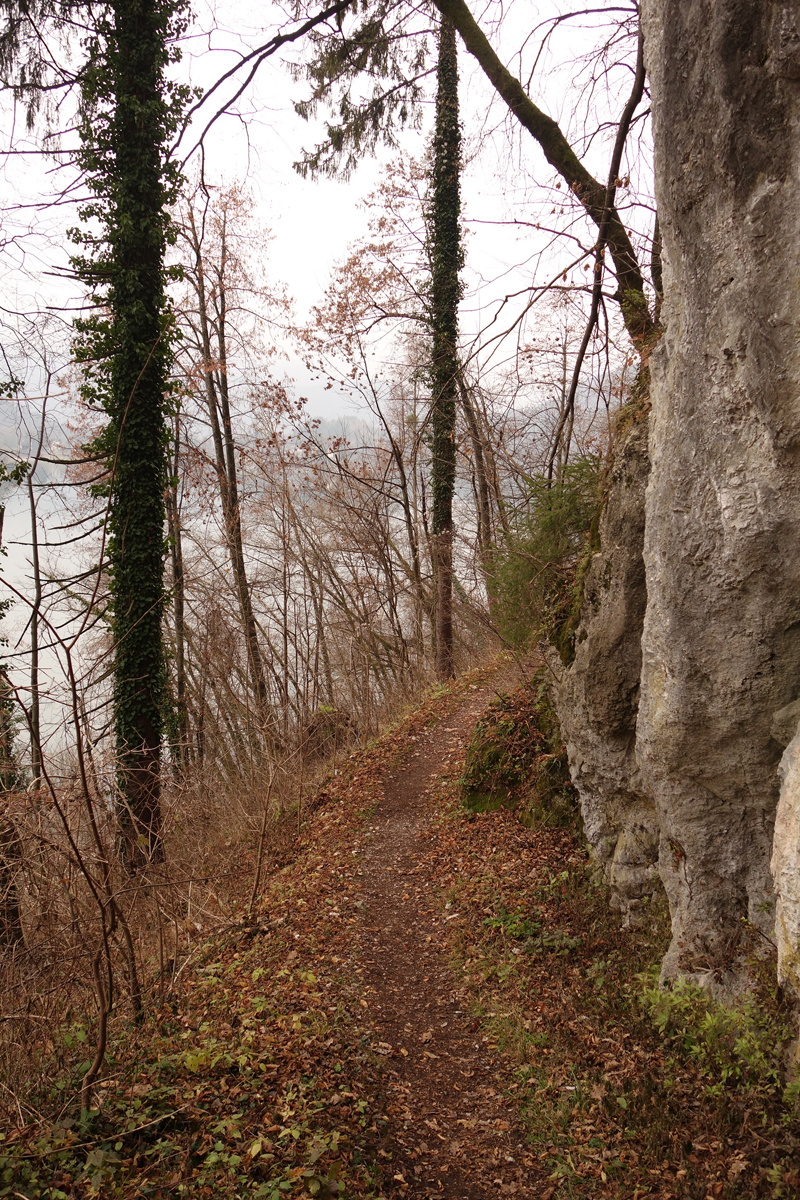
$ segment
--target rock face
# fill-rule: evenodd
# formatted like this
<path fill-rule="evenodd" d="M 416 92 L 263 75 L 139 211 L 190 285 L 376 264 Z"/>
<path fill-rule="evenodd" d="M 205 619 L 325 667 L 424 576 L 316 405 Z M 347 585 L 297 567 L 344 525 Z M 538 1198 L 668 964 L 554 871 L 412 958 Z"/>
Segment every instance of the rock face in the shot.
<path fill-rule="evenodd" d="M 781 782 L 781 790 L 776 819 L 771 867 L 777 897 L 775 934 L 778 951 L 778 977 L 780 985 L 791 993 L 796 1003 L 800 1003 L 800 731 L 791 740 L 781 761 L 779 773 Z"/>
<path fill-rule="evenodd" d="M 645 580 L 642 553 L 644 534 L 644 495 L 650 466 L 647 445 L 648 427 L 645 419 L 631 426 L 617 445 L 605 508 L 599 525 L 600 550 L 594 554 L 586 576 L 581 621 L 576 633 L 574 662 L 565 671 L 555 655 L 552 664 L 556 676 L 555 701 L 567 749 L 572 779 L 579 794 L 586 835 L 611 887 L 612 905 L 621 911 L 624 925 L 635 923 L 657 881 L 658 835 L 657 818 L 652 800 L 645 795 L 634 749 L 641 662 L 640 642 L 646 602 Z"/>
<path fill-rule="evenodd" d="M 663 969 L 667 978 L 680 971 L 722 993 L 738 986 L 737 951 L 743 917 L 771 935 L 775 920 L 770 863 L 781 748 L 771 735 L 773 716 L 800 696 L 800 115 L 800 10 L 797 4 L 765 0 L 643 0 L 642 15 L 653 104 L 657 199 L 665 254 L 665 334 L 652 358 L 651 472 L 647 491 L 644 554 L 648 600 L 643 633 L 637 752 L 644 782 L 655 800 L 661 832 L 660 868 L 671 905 L 673 938 Z"/>

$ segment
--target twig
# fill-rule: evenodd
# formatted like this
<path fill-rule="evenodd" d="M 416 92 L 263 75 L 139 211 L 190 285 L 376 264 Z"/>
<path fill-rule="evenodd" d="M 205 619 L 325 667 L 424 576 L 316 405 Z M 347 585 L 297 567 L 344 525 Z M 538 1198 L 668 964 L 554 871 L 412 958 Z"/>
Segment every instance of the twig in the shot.
<path fill-rule="evenodd" d="M 599 229 L 595 252 L 594 281 L 590 314 L 575 364 L 568 396 L 559 420 L 554 437 L 547 470 L 548 487 L 552 482 L 554 466 L 564 429 L 574 409 L 577 388 L 584 359 L 596 323 L 602 296 L 602 288 L 604 255 L 610 219 L 614 210 L 615 194 L 622 155 L 633 115 L 643 95 L 645 81 L 644 48 L 643 32 L 639 30 L 635 79 L 631 94 L 623 112 L 618 129 L 609 174 L 603 214 Z"/>

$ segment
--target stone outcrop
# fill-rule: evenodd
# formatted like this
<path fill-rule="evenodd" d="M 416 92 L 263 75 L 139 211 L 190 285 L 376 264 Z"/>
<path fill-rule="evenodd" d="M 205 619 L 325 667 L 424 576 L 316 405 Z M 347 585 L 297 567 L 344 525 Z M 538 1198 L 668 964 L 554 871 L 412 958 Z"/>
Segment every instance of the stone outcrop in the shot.
<path fill-rule="evenodd" d="M 571 775 L 580 798 L 585 831 L 599 865 L 603 867 L 611 889 L 612 905 L 620 910 L 625 925 L 636 922 L 657 882 L 658 832 L 656 813 L 651 799 L 645 795 L 634 749 L 641 661 L 640 643 L 646 600 L 642 552 L 644 533 L 644 494 L 649 471 L 647 443 L 648 427 L 646 418 L 633 425 L 618 440 L 599 529 L 600 550 L 593 555 L 585 577 L 580 624 L 576 630 L 574 662 L 565 670 L 555 654 L 551 662 L 556 679 L 555 701 L 567 749 Z"/>
<path fill-rule="evenodd" d="M 771 734 L 773 716 L 800 696 L 800 146 L 800 25 L 798 5 L 769 0 L 643 0 L 642 15 L 653 105 L 657 200 L 664 248 L 665 334 L 652 357 L 651 472 L 647 491 L 644 554 L 648 600 L 643 633 L 637 753 L 643 779 L 657 807 L 661 836 L 661 872 L 670 902 L 673 936 L 663 974 L 685 973 L 720 993 L 737 987 L 742 917 L 770 936 L 775 920 L 770 865 L 781 747 Z M 791 854 L 776 847 L 777 870 L 782 879 Z M 796 777 L 793 751 L 785 769 L 785 794 Z M 781 913 L 790 911 L 789 893 L 781 892 Z M 792 823 L 786 808 L 783 837 Z"/>
<path fill-rule="evenodd" d="M 775 937 L 778 953 L 778 981 L 791 995 L 796 1003 L 800 1004 L 800 732 L 796 732 L 789 743 L 781 761 L 779 772 L 781 788 L 776 818 L 771 865 L 776 897 Z M 796 730 L 799 722 L 795 717 L 794 724 Z"/>
<path fill-rule="evenodd" d="M 794 737 L 800 723 L 800 700 L 796 700 L 778 711 L 773 716 L 770 728 L 770 735 L 781 747 L 787 747 Z"/>

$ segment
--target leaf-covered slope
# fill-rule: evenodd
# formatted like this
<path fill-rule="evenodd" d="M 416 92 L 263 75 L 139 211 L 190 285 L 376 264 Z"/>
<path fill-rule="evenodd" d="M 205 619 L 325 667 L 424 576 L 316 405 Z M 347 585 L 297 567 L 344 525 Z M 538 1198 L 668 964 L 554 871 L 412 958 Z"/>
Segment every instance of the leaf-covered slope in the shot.
<path fill-rule="evenodd" d="M 789 1196 L 797 1192 L 798 1127 L 778 1076 L 782 1013 L 773 999 L 732 1022 L 691 991 L 671 996 L 647 990 L 635 975 L 658 959 L 669 933 L 657 905 L 643 929 L 620 934 L 579 833 L 563 828 L 523 827 L 507 809 L 475 814 L 462 807 L 460 780 L 476 718 L 494 696 L 492 669 L 466 676 L 450 691 L 440 692 L 325 784 L 302 819 L 287 863 L 270 877 L 254 922 L 238 924 L 210 939 L 185 963 L 142 1029 L 116 1029 L 114 1055 L 97 1090 L 97 1109 L 82 1126 L 74 1110 L 81 1068 L 53 1080 L 52 1095 L 38 1098 L 38 1113 L 0 1150 L 0 1194 L 30 1198 L 219 1196 L 490 1197 L 724 1198 Z"/>

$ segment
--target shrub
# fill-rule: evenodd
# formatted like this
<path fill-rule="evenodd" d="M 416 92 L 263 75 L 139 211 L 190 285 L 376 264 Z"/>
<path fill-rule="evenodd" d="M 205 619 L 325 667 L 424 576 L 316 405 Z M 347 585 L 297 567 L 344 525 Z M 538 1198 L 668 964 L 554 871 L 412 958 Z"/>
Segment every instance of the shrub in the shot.
<path fill-rule="evenodd" d="M 602 463 L 599 455 L 587 455 L 565 466 L 559 478 L 548 487 L 546 478 L 531 478 L 525 508 L 507 538 L 505 545 L 497 551 L 493 559 L 492 597 L 498 626 L 504 637 L 515 646 L 522 647 L 544 634 L 556 645 L 561 628 L 568 622 L 575 604 L 580 562 L 591 540 L 593 525 L 599 512 L 599 491 Z"/>
<path fill-rule="evenodd" d="M 795 1101 L 797 1088 L 791 1086 L 784 1091 L 783 1055 L 792 1035 L 787 1013 L 771 997 L 747 993 L 730 1007 L 717 1003 L 705 990 L 684 979 L 677 979 L 668 991 L 660 988 L 654 975 L 643 976 L 644 987 L 640 1001 L 664 1040 L 691 1058 L 709 1082 L 709 1090 L 714 1093 L 729 1087 L 748 1089 L 757 1093 L 782 1094 L 788 1103 Z"/>
<path fill-rule="evenodd" d="M 478 723 L 467 753 L 465 769 L 459 782 L 463 803 L 474 811 L 485 811 L 503 806 L 517 810 L 525 822 L 537 820 L 560 824 L 572 822 L 577 810 L 576 796 L 569 778 L 566 755 L 557 718 L 547 695 L 543 672 L 539 671 L 528 681 L 508 695 L 502 696 L 492 704 L 484 718 Z"/>

